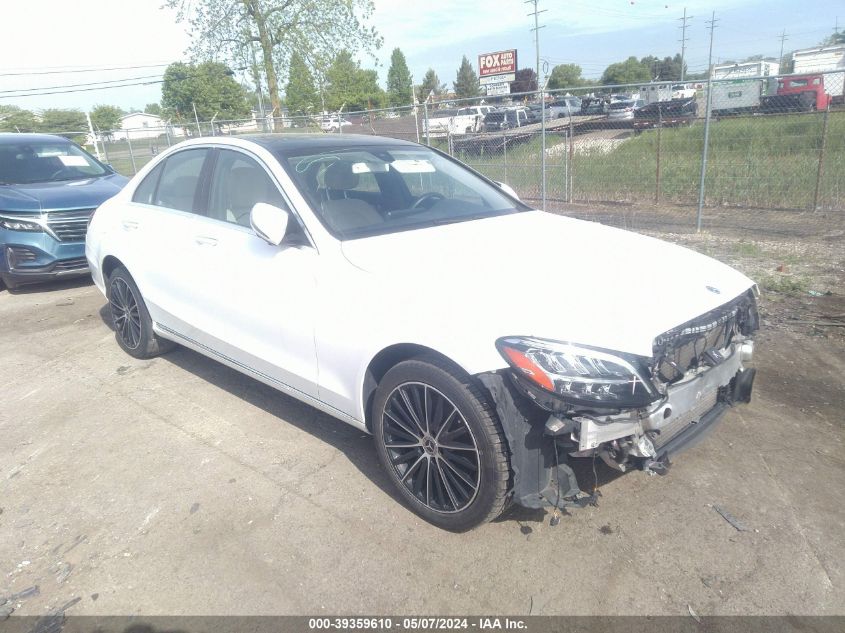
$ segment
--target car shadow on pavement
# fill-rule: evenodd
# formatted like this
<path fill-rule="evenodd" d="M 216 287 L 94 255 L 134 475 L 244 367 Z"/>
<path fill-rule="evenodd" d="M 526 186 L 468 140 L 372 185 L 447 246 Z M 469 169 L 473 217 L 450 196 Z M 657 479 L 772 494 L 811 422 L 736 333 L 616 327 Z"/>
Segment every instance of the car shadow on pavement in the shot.
<path fill-rule="evenodd" d="M 371 437 L 360 430 L 330 416 L 277 390 L 188 348 L 179 346 L 172 351 L 162 355 L 161 359 L 174 365 L 289 424 L 308 433 L 345 454 L 352 464 L 372 482 L 399 503 L 405 504 L 380 466 Z M 100 317 L 110 329 L 114 330 L 109 304 L 104 304 L 99 311 Z"/>
<path fill-rule="evenodd" d="M 93 285 L 93 281 L 90 276 L 82 276 L 52 281 L 22 285 L 14 289 L 10 289 L 0 280 L 0 293 L 4 290 L 12 295 L 24 295 L 42 293 L 53 291 L 59 291 L 75 289 Z"/>
<path fill-rule="evenodd" d="M 371 436 L 315 408 L 188 348 L 179 346 L 160 358 L 215 386 L 324 442 L 343 453 L 362 474 L 398 503 L 407 506 L 380 465 Z M 590 493 L 624 474 L 611 469 L 600 460 L 579 459 L 572 467 L 583 491 Z M 495 522 L 516 522 L 525 532 L 527 523 L 541 523 L 550 515 L 546 509 L 529 509 L 514 505 L 507 509 Z M 98 312 L 104 323 L 113 331 L 113 326 L 109 305 L 105 303 Z"/>

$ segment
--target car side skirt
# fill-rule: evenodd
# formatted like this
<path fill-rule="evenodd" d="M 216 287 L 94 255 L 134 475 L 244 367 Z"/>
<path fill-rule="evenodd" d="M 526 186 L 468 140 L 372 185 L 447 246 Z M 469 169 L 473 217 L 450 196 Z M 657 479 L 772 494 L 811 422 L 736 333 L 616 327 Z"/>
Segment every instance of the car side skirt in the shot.
<path fill-rule="evenodd" d="M 269 386 L 309 405 L 333 417 L 369 434 L 370 432 L 362 421 L 356 419 L 330 405 L 264 373 L 203 344 L 163 325 L 153 322 L 153 331 L 164 338 L 169 339 L 251 377 Z"/>

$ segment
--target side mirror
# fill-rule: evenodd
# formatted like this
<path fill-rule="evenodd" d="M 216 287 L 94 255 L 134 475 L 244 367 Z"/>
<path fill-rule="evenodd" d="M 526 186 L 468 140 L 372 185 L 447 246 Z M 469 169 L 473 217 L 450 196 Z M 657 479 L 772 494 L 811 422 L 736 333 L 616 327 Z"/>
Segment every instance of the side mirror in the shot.
<path fill-rule="evenodd" d="M 506 193 L 517 200 L 521 201 L 518 195 L 515 190 L 505 183 L 496 181 L 494 181 L 496 185 Z"/>
<path fill-rule="evenodd" d="M 272 245 L 277 246 L 281 243 L 285 236 L 289 219 L 289 215 L 287 211 L 267 203 L 259 202 L 254 205 L 250 213 L 250 224 L 256 235 Z"/>

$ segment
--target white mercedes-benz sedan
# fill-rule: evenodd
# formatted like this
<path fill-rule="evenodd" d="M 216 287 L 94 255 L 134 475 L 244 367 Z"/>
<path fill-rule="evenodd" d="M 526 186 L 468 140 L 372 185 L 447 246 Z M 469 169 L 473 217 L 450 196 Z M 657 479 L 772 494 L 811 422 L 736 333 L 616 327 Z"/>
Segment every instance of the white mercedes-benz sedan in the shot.
<path fill-rule="evenodd" d="M 673 456 L 702 437 L 734 403 L 749 402 L 755 370 L 747 367 L 758 322 L 755 284 L 734 269 L 686 249 L 634 233 L 538 211 L 522 203 L 509 186 L 489 180 L 449 156 L 419 144 L 369 135 L 280 135 L 186 140 L 158 156 L 92 216 L 85 250 L 95 283 L 108 299 L 118 344 L 135 358 L 150 358 L 178 344 L 210 357 L 372 434 L 380 462 L 409 508 L 446 530 L 465 530 L 498 516 L 511 502 L 531 508 L 580 506 L 593 501 L 596 459 L 615 469 L 665 473 Z"/>

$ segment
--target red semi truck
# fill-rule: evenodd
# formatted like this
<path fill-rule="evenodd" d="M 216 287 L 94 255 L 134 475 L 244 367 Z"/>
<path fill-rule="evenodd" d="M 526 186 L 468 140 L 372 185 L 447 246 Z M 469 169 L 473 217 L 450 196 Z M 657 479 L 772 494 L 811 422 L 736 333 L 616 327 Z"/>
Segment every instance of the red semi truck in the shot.
<path fill-rule="evenodd" d="M 769 113 L 796 111 L 826 110 L 833 102 L 842 100 L 842 80 L 838 73 L 834 75 L 815 74 L 795 75 L 785 76 L 778 79 L 778 86 L 776 94 L 761 97 L 760 108 L 762 112 Z M 838 86 L 826 89 L 825 84 L 826 77 L 831 84 L 833 79 L 839 79 Z"/>

